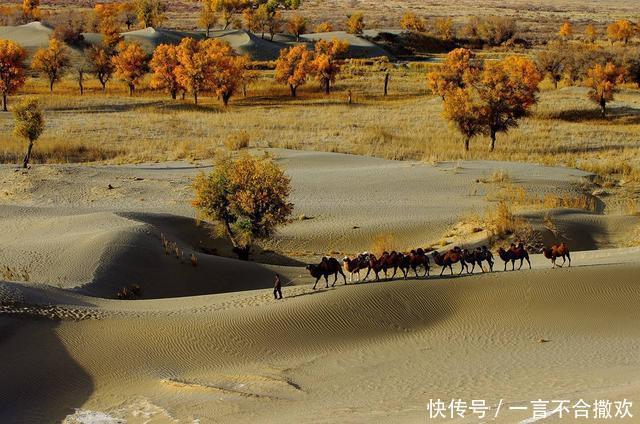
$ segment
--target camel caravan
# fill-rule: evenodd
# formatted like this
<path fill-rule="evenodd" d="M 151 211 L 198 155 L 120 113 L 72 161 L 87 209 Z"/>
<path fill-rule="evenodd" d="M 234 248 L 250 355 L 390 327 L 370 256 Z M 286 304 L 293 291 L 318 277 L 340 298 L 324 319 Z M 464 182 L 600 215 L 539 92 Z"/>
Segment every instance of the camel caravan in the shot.
<path fill-rule="evenodd" d="M 494 255 L 485 245 L 472 250 L 461 248 L 457 246 L 443 253 L 436 250 L 418 248 L 407 253 L 395 252 L 385 252 L 379 257 L 369 252 L 364 252 L 352 258 L 345 255 L 341 263 L 333 257 L 323 257 L 320 263 L 307 265 L 306 268 L 315 279 L 314 290 L 322 277 L 325 281 L 325 288 L 329 287 L 329 277 L 334 276 L 332 287 L 336 284 L 339 275 L 343 277 L 344 284 L 348 284 L 346 274 L 349 274 L 349 281 L 364 282 L 372 272 L 376 281 L 380 281 L 380 273 L 384 273 L 384 279 L 394 279 L 399 270 L 405 280 L 413 270 L 416 278 L 429 278 L 432 260 L 437 266 L 441 267 L 440 276 L 449 268 L 450 275 L 454 275 L 453 265 L 459 263 L 460 267 L 458 275 L 464 273 L 473 274 L 477 266 L 483 273 L 494 271 Z M 504 263 L 504 271 L 507 271 L 507 266 L 511 262 L 512 271 L 516 271 L 515 264 L 519 261 L 518 271 L 522 268 L 525 260 L 531 270 L 531 264 L 528 251 L 523 242 L 511 244 L 507 249 L 501 247 L 497 251 L 498 256 Z M 564 243 L 559 243 L 542 249 L 543 255 L 552 262 L 552 268 L 561 267 L 568 261 L 568 267 L 572 264 L 568 246 Z M 558 258 L 563 258 L 562 264 L 555 263 Z M 361 279 L 361 273 L 366 271 L 365 277 Z"/>

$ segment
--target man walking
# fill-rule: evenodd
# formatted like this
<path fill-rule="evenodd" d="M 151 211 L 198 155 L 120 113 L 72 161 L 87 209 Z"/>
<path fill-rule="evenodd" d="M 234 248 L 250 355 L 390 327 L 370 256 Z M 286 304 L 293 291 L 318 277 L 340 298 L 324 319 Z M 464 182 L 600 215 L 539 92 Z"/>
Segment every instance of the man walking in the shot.
<path fill-rule="evenodd" d="M 275 275 L 274 292 L 273 290 L 275 300 L 278 300 L 283 298 L 281 290 L 281 282 L 280 278 L 278 274 Z"/>

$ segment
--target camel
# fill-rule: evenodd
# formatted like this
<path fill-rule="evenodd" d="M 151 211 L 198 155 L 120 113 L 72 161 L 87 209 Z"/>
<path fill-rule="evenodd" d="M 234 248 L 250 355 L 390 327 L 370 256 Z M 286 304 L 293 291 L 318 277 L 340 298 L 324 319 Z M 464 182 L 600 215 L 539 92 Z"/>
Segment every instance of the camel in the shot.
<path fill-rule="evenodd" d="M 465 249 L 460 250 L 462 254 L 461 262 L 464 266 L 467 271 L 467 273 L 471 274 L 474 272 L 476 264 L 478 264 L 482 270 L 482 266 L 481 263 L 478 259 L 476 250 L 472 251 Z M 469 269 L 469 265 L 471 265 L 471 269 Z"/>
<path fill-rule="evenodd" d="M 376 279 L 376 281 L 379 281 L 379 273 L 382 269 L 382 262 L 373 254 L 369 254 L 368 257 L 367 269 L 368 268 L 366 275 L 362 281 L 366 281 L 371 271 L 373 271 L 375 275 Z"/>
<path fill-rule="evenodd" d="M 417 278 L 420 278 L 417 272 L 417 268 L 421 266 L 423 267 L 425 271 L 423 277 L 428 277 L 430 269 L 430 262 L 429 258 L 425 253 L 425 251 L 421 248 L 417 248 L 419 249 L 411 250 L 409 254 L 404 256 L 408 263 L 409 267 L 413 270 Z"/>
<path fill-rule="evenodd" d="M 347 256 L 343 257 L 343 270 L 349 273 L 350 277 L 349 281 L 352 282 L 354 274 L 357 275 L 357 281 L 360 281 L 360 271 L 368 267 L 369 259 L 369 252 L 365 252 L 358 255 L 352 259 Z"/>
<path fill-rule="evenodd" d="M 517 246 L 512 243 L 508 250 L 501 248 L 497 251 L 500 257 L 505 263 L 504 270 L 506 272 L 507 264 L 510 260 L 512 264 L 512 271 L 515 270 L 515 261 L 520 259 L 520 265 L 518 269 L 519 271 L 521 268 L 525 259 L 528 263 L 531 270 L 531 264 L 529 259 L 529 255 L 522 242 L 520 242 Z"/>
<path fill-rule="evenodd" d="M 312 277 L 317 278 L 312 290 L 315 290 L 317 284 L 321 277 L 324 277 L 325 281 L 325 288 L 328 288 L 328 275 L 334 275 L 334 281 L 331 287 L 335 286 L 337 279 L 338 272 L 343 277 L 345 286 L 347 284 L 346 277 L 338 260 L 334 258 L 330 257 L 323 257 L 319 265 L 310 264 L 305 267 L 310 273 Z"/>
<path fill-rule="evenodd" d="M 555 266 L 562 267 L 566 262 L 568 258 L 568 267 L 572 266 L 571 265 L 571 261 L 570 252 L 568 247 L 563 241 L 562 243 L 553 245 L 549 248 L 545 247 L 542 250 L 544 256 L 552 261 L 552 268 L 557 267 Z M 563 257 L 563 263 L 559 265 L 555 264 L 558 257 Z"/>
<path fill-rule="evenodd" d="M 441 255 L 438 251 L 433 251 L 432 255 L 436 264 L 442 267 L 441 271 L 440 276 L 442 276 L 444 271 L 447 267 L 450 269 L 451 275 L 453 275 L 452 265 L 458 262 L 461 262 L 461 270 L 459 275 L 466 269 L 466 265 L 461 261 L 462 257 L 462 251 L 457 246 L 453 249 L 448 251 Z"/>
<path fill-rule="evenodd" d="M 397 271 L 401 266 L 403 258 L 403 254 L 393 251 L 390 253 L 384 251 L 382 255 L 379 259 L 379 263 L 381 268 L 385 275 L 385 279 L 388 279 L 388 270 L 393 269 L 393 273 L 391 279 L 395 278 Z"/>
<path fill-rule="evenodd" d="M 476 249 L 476 260 L 484 273 L 484 269 L 481 262 L 486 261 L 489 267 L 490 272 L 493 272 L 493 268 L 494 264 L 493 255 L 489 249 L 485 246 Z"/>

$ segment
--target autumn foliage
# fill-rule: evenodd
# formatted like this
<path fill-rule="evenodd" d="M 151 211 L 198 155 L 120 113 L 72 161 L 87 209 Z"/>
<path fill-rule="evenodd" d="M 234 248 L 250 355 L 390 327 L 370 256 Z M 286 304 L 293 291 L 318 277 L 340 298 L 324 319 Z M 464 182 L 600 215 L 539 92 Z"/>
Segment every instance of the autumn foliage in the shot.
<path fill-rule="evenodd" d="M 305 45 L 299 45 L 281 51 L 280 56 L 276 63 L 276 72 L 275 77 L 276 81 L 282 84 L 288 84 L 292 97 L 296 97 L 296 91 L 298 87 L 306 83 L 307 77 L 312 68 L 313 57 L 313 53 L 307 49 Z"/>
<path fill-rule="evenodd" d="M 46 75 L 49 80 L 49 84 L 50 92 L 53 92 L 54 83 L 60 80 L 70 62 L 68 49 L 64 43 L 54 38 L 49 41 L 48 49 L 39 49 L 35 54 L 31 65 L 33 69 Z"/>
<path fill-rule="evenodd" d="M 166 90 L 170 95 L 172 99 L 176 99 L 177 95 L 179 91 L 184 91 L 185 87 L 179 82 L 176 74 L 176 70 L 179 65 L 176 46 L 165 44 L 160 44 L 155 50 L 152 58 L 150 62 L 150 66 L 152 73 L 150 84 L 152 88 Z"/>
<path fill-rule="evenodd" d="M 633 37 L 636 31 L 635 25 L 629 20 L 622 19 L 615 22 L 609 25 L 607 29 L 607 34 L 612 44 L 617 41 L 627 45 L 628 41 Z"/>
<path fill-rule="evenodd" d="M 270 157 L 256 158 L 245 154 L 236 159 L 227 156 L 218 160 L 210 174 L 202 173 L 195 178 L 193 185 L 195 196 L 193 203 L 201 218 L 213 221 L 218 224 L 219 233 L 225 235 L 231 242 L 240 259 L 247 260 L 254 240 L 267 238 L 271 236 L 278 225 L 286 223 L 294 207 L 288 200 L 291 190 L 290 179 Z"/>
<path fill-rule="evenodd" d="M 116 77 L 125 82 L 128 86 L 130 95 L 133 95 L 136 86 L 148 71 L 148 58 L 146 54 L 139 44 L 135 43 L 126 43 L 124 42 L 119 44 L 117 53 L 112 59 L 113 64 Z"/>
<path fill-rule="evenodd" d="M 14 42 L 9 40 L 0 40 L 0 91 L 3 97 L 3 110 L 7 112 L 7 97 L 14 94 L 19 88 L 23 86 L 25 81 L 24 68 L 24 61 L 26 56 L 26 52 L 21 46 Z"/>
<path fill-rule="evenodd" d="M 348 33 L 358 35 L 363 33 L 365 27 L 364 16 L 363 14 L 358 12 L 348 16 L 347 22 L 346 24 Z"/>
<path fill-rule="evenodd" d="M 25 139 L 28 143 L 27 151 L 23 161 L 23 168 L 27 168 L 31 155 L 34 142 L 38 139 L 44 129 L 44 119 L 37 99 L 29 97 L 22 100 L 13 110 L 15 124 L 14 129 L 14 134 Z"/>
<path fill-rule="evenodd" d="M 613 100 L 615 91 L 617 91 L 618 85 L 624 82 L 625 72 L 624 68 L 619 67 L 610 62 L 605 65 L 597 64 L 592 68 L 588 70 L 587 77 L 585 80 L 585 86 L 589 88 L 589 96 L 594 102 L 598 104 L 601 110 L 602 117 L 606 118 L 606 108 L 607 102 Z"/>
<path fill-rule="evenodd" d="M 341 67 L 337 58 L 347 52 L 349 46 L 348 43 L 334 38 L 331 42 L 324 40 L 320 40 L 316 43 L 315 50 L 315 57 L 312 63 L 312 71 L 317 79 L 320 83 L 325 93 L 329 95 L 331 85 L 340 71 Z"/>
<path fill-rule="evenodd" d="M 488 63 L 477 63 L 471 52 L 460 49 L 450 54 L 440 72 L 436 71 L 429 74 L 429 83 L 432 90 L 444 98 L 444 115 L 463 134 L 465 141 L 465 150 L 469 148 L 469 139 L 481 133 L 491 138 L 490 150 L 494 150 L 497 133 L 506 131 L 517 126 L 520 119 L 526 116 L 537 100 L 538 87 L 542 77 L 534 63 L 526 58 L 518 57 L 508 57 L 498 62 Z"/>
<path fill-rule="evenodd" d="M 418 32 L 425 32 L 427 28 L 424 19 L 420 17 L 413 12 L 407 11 L 402 17 L 400 21 L 400 25 L 402 29 L 409 31 Z"/>

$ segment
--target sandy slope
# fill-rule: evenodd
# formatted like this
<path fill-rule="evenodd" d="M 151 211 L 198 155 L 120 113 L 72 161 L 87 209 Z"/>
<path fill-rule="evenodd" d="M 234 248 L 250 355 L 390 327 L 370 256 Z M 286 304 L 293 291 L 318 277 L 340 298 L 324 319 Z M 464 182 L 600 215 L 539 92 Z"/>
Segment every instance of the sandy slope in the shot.
<path fill-rule="evenodd" d="M 210 240 L 206 229 L 196 225 L 189 203 L 189 180 L 207 166 L 178 163 L 132 166 L 36 166 L 27 173 L 0 166 L 0 265 L 28 270 L 31 282 L 0 282 L 0 311 L 0 422 L 86 422 L 87 416 L 107 422 L 299 422 L 424 422 L 429 398 L 477 398 L 517 405 L 542 398 L 640 398 L 639 249 L 593 250 L 573 253 L 574 267 L 554 270 L 542 256 L 532 256 L 533 270 L 479 275 L 359 284 L 313 291 L 300 261 L 335 250 L 346 252 L 367 249 L 372 237 L 384 231 L 395 234 L 399 247 L 421 245 L 438 237 L 459 215 L 487 206 L 484 194 L 491 186 L 481 182 L 498 169 L 506 169 L 514 180 L 534 193 L 575 193 L 589 175 L 574 170 L 492 162 L 443 163 L 435 166 L 334 154 L 271 150 L 292 178 L 296 213 L 314 218 L 286 225 L 272 244 L 282 253 L 261 255 L 250 264 L 200 252 L 203 245 L 225 251 L 224 243 Z M 613 246 L 638 219 L 587 214 L 576 211 L 554 211 L 556 221 L 577 245 L 591 249 Z M 160 234 L 177 243 L 182 251 L 199 255 L 198 268 L 163 253 Z M 120 286 L 136 282 L 143 287 L 143 301 L 110 300 Z M 285 300 L 274 303 L 269 288 L 274 271 L 285 276 Z M 519 422 L 528 414 L 507 412 L 497 422 Z"/>

